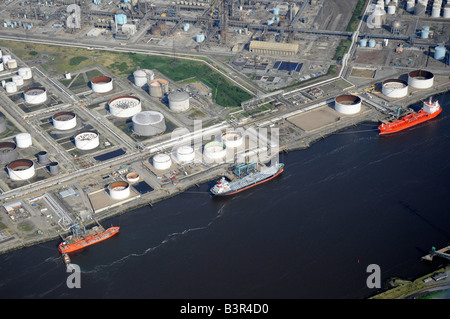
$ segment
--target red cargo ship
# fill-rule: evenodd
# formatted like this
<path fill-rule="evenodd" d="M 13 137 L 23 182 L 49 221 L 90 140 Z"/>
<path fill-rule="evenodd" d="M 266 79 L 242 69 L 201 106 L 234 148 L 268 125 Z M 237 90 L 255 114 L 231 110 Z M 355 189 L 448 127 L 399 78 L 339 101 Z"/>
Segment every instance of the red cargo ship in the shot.
<path fill-rule="evenodd" d="M 431 96 L 428 102 L 423 102 L 423 105 L 422 109 L 415 113 L 409 114 L 399 119 L 392 122 L 381 124 L 378 128 L 380 132 L 379 134 L 383 135 L 395 133 L 416 125 L 425 122 L 434 118 L 441 113 L 442 109 L 439 104 L 437 100 L 432 101 Z"/>
<path fill-rule="evenodd" d="M 119 231 L 120 227 L 111 227 L 105 230 L 101 227 L 97 226 L 91 229 L 89 233 L 85 233 L 81 235 L 75 233 L 65 238 L 64 242 L 60 243 L 58 249 L 62 254 L 67 253 L 71 253 L 100 242 L 110 238 L 120 232 Z"/>

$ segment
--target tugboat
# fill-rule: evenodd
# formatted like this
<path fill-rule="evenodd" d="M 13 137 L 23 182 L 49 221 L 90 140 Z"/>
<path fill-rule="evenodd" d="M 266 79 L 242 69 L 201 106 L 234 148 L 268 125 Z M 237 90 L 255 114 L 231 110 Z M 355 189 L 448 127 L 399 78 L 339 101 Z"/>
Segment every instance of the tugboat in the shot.
<path fill-rule="evenodd" d="M 424 122 L 425 122 L 434 118 L 440 114 L 442 110 L 437 100 L 433 101 L 431 97 L 430 97 L 428 102 L 423 102 L 423 108 L 417 112 L 409 114 L 397 120 L 388 123 L 384 123 L 379 126 L 380 135 L 385 135 L 395 133 Z"/>

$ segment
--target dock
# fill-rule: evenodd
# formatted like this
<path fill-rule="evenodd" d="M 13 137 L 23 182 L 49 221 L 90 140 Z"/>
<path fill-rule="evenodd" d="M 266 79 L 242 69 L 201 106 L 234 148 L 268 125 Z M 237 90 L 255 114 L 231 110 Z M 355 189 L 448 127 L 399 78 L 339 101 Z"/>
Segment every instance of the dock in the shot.
<path fill-rule="evenodd" d="M 432 247 L 430 254 L 426 255 L 421 258 L 421 260 L 426 261 L 432 261 L 434 256 L 440 257 L 443 258 L 450 260 L 450 254 L 446 253 L 449 251 L 450 251 L 450 246 L 447 246 L 445 247 L 438 250 L 437 251 L 435 247 Z"/>

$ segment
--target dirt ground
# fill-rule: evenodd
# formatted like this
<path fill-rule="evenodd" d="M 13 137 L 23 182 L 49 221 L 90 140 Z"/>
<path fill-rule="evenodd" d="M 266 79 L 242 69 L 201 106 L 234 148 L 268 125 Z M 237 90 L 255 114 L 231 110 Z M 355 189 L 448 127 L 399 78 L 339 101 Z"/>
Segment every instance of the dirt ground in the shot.
<path fill-rule="evenodd" d="M 296 115 L 287 119 L 288 121 L 306 131 L 311 131 L 332 123 L 337 122 L 340 118 L 339 114 L 334 110 L 328 106 L 324 106 L 314 110 L 308 112 Z"/>

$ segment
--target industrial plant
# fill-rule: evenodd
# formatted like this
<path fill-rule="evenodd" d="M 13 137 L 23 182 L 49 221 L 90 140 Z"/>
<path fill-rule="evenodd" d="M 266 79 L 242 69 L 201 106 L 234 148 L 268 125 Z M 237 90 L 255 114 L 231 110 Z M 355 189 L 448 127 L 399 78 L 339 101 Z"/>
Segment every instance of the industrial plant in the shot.
<path fill-rule="evenodd" d="M 186 1 L 106 0 L 20 0 L 0 3 L 0 91 L 0 163 L 5 167 L 0 173 L 1 200 L 4 208 L 20 201 L 33 230 L 29 244 L 58 236 L 80 219 L 87 223 L 114 215 L 137 205 L 148 205 L 181 192 L 191 187 L 223 177 L 233 180 L 240 178 L 241 173 L 277 157 L 283 151 L 305 148 L 326 136 L 363 122 L 384 123 L 410 112 L 410 105 L 450 88 L 450 58 L 448 46 L 450 38 L 450 2 L 437 0 L 305 0 L 301 1 L 207 0 Z M 0 231 L 0 237 L 9 239 L 0 243 L 0 249 L 7 250 L 23 245 L 22 234 L 17 228 L 18 215 L 9 215 L 6 209 L 0 216 L 10 228 Z"/>

